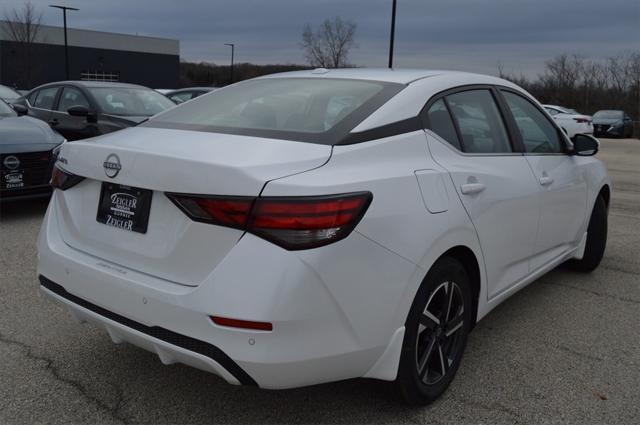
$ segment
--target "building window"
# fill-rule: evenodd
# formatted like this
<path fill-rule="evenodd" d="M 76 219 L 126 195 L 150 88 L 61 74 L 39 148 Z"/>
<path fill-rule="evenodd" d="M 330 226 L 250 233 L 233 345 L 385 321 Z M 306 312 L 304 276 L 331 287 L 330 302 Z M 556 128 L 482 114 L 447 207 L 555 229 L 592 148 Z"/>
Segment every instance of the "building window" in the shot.
<path fill-rule="evenodd" d="M 120 73 L 107 72 L 101 71 L 87 71 L 81 73 L 81 80 L 86 81 L 91 81 L 112 82 L 118 82 L 120 79 Z"/>

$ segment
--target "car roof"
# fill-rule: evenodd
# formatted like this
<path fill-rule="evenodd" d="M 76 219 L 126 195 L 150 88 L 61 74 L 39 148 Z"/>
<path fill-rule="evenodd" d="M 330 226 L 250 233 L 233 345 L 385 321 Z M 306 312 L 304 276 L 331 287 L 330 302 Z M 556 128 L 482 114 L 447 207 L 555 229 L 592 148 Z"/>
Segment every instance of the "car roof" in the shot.
<path fill-rule="evenodd" d="M 512 89 L 528 97 L 533 98 L 525 90 L 513 83 L 504 79 L 493 76 L 452 70 L 436 70 L 372 68 L 351 68 L 329 69 L 320 68 L 318 69 L 288 72 L 258 77 L 259 79 L 282 78 L 305 78 L 366 80 L 406 85 L 406 89 L 401 91 L 376 110 L 353 129 L 351 133 L 359 133 L 389 124 L 400 122 L 417 116 L 425 105 L 426 101 L 439 93 L 456 87 L 493 85 Z"/>
<path fill-rule="evenodd" d="M 146 88 L 146 87 L 139 85 L 124 83 L 112 82 L 90 81 L 69 80 L 67 81 L 61 81 L 49 83 L 36 87 L 39 89 L 51 86 L 65 85 L 88 88 Z"/>
<path fill-rule="evenodd" d="M 186 88 L 182 88 L 169 91 L 172 92 L 188 91 L 195 90 L 212 91 L 216 89 L 218 87 L 184 87 Z"/>
<path fill-rule="evenodd" d="M 426 78 L 437 76 L 444 76 L 458 74 L 464 74 L 470 76 L 477 76 L 481 75 L 459 71 L 437 70 L 373 68 L 348 68 L 330 69 L 318 68 L 308 70 L 287 72 L 263 76 L 258 78 L 325 78 L 366 80 L 386 82 L 392 83 L 407 84 Z M 481 77 L 488 77 L 484 75 Z M 504 81 L 500 79 L 495 80 Z"/>
<path fill-rule="evenodd" d="M 164 93 L 162 93 L 166 96 L 177 94 L 185 92 L 195 91 L 199 91 L 210 92 L 215 90 L 219 88 L 216 87 L 185 87 L 187 88 L 182 88 L 168 91 Z"/>

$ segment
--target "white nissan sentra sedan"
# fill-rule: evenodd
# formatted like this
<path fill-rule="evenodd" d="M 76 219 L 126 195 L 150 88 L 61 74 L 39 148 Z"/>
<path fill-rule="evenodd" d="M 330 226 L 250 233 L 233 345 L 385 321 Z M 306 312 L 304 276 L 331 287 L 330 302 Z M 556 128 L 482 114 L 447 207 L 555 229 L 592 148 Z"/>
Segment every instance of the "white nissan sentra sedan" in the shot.
<path fill-rule="evenodd" d="M 214 373 L 231 383 L 279 389 L 359 377 L 395 381 L 408 403 L 428 404 L 446 390 L 460 365 L 467 337 L 474 324 L 509 296 L 566 260 L 580 272 L 596 269 L 605 251 L 610 184 L 604 165 L 592 156 L 599 150 L 596 138 L 578 134 L 572 143 L 535 99 L 517 86 L 503 79 L 460 72 L 401 70 L 316 70 L 259 77 L 221 89 L 154 117 L 136 128 L 62 146 L 52 180 L 54 191 L 39 238 L 39 276 L 42 293 L 66 306 L 79 321 L 91 321 L 104 328 L 116 343 L 126 341 L 156 353 L 164 364 L 180 362 Z"/>

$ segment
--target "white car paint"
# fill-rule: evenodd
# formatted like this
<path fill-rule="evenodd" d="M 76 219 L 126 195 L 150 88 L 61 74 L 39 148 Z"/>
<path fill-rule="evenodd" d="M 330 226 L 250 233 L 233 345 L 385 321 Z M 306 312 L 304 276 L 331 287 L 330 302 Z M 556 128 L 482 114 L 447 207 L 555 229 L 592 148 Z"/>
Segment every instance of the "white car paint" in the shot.
<path fill-rule="evenodd" d="M 395 380 L 407 314 L 422 280 L 435 261 L 454 247 L 464 247 L 474 255 L 479 272 L 477 320 L 522 287 L 567 259 L 582 256 L 588 219 L 598 193 L 610 183 L 603 165 L 595 158 L 563 154 L 535 155 L 468 155 L 455 150 L 432 130 L 415 129 L 354 144 L 336 146 L 195 131 L 138 127 L 90 140 L 64 144 L 58 166 L 86 179 L 68 190 L 55 190 L 40 233 L 38 274 L 63 288 L 65 295 L 41 285 L 42 293 L 66 306 L 79 321 L 94 321 L 106 329 L 115 343 L 127 341 L 156 353 L 164 364 L 180 362 L 217 374 L 232 384 L 252 383 L 264 388 L 288 388 L 357 377 Z M 172 203 L 163 192 L 216 195 L 275 197 L 326 195 L 369 190 L 374 199 L 356 228 L 345 239 L 317 248 L 291 251 L 243 230 L 193 221 Z M 317 74 L 307 71 L 270 76 L 263 79 L 289 78 L 352 79 L 395 82 L 408 85 L 350 131 L 359 137 L 384 125 L 416 117 L 429 99 L 447 89 L 470 84 L 489 84 L 512 88 L 535 103 L 526 92 L 509 82 L 493 77 L 446 71 L 401 71 L 348 69 Z M 147 234 L 108 227 L 95 220 L 102 181 L 154 190 Z M 231 328 L 212 323 L 210 315 L 274 324 L 272 331 Z M 225 355 L 206 356 L 175 343 L 175 335 L 213 345 Z M 113 152 L 121 159 L 122 171 L 113 179 L 106 177 L 102 162 Z M 145 332 L 144 327 L 169 330 L 173 336 Z"/>
<path fill-rule="evenodd" d="M 592 117 L 587 115 L 580 114 L 572 110 L 554 105 L 543 105 L 544 108 L 549 114 L 567 134 L 569 138 L 573 138 L 577 134 L 593 134 L 593 130 Z"/>

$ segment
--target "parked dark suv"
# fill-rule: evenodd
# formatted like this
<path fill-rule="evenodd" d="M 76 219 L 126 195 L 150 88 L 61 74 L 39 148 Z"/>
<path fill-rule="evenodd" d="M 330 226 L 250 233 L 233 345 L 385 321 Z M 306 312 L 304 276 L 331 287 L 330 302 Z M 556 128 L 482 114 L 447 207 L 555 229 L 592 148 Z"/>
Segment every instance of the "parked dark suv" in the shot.
<path fill-rule="evenodd" d="M 633 124 L 632 120 L 628 114 L 621 110 L 599 110 L 592 117 L 595 136 L 608 137 L 619 137 L 623 138 L 628 137 L 632 137 L 633 131 Z"/>
<path fill-rule="evenodd" d="M 134 126 L 152 116 L 176 105 L 164 96 L 146 87 L 128 84 L 84 81 L 67 81 L 48 84 L 35 88 L 14 103 L 21 106 L 14 108 L 19 112 L 43 120 L 68 140 L 78 140 L 116 131 L 128 127 Z"/>
<path fill-rule="evenodd" d="M 0 99 L 0 203 L 7 200 L 24 199 L 49 196 L 51 192 L 51 187 L 49 183 L 53 163 L 55 159 L 56 151 L 65 140 L 61 135 L 53 131 L 42 121 L 28 117 L 18 117 L 14 110 L 6 103 Z"/>

